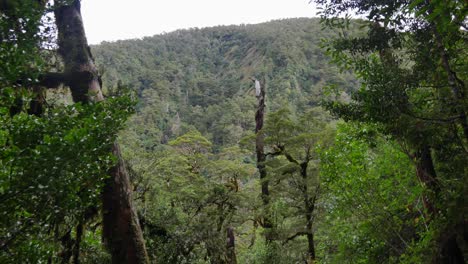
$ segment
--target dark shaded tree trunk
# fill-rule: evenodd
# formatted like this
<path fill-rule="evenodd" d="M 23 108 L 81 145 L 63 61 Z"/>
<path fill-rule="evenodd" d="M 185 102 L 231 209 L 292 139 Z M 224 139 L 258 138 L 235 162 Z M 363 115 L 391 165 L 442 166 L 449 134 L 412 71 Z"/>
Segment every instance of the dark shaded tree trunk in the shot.
<path fill-rule="evenodd" d="M 423 196 L 423 202 L 428 214 L 428 221 L 436 217 L 439 211 L 435 202 L 440 194 L 440 188 L 435 169 L 433 161 L 430 146 L 424 145 L 415 153 L 416 161 L 416 173 L 419 180 L 423 183 L 426 188 L 426 192 Z M 461 250 L 457 241 L 457 234 L 452 232 L 451 230 L 447 230 L 446 234 L 442 234 L 438 242 L 440 249 L 440 253 L 435 256 L 433 260 L 434 264 L 438 263 L 447 264 L 465 264 L 463 253 Z"/>
<path fill-rule="evenodd" d="M 80 262 L 80 250 L 81 242 L 84 230 L 84 224 L 85 223 L 81 222 L 77 225 L 76 230 L 76 238 L 75 245 L 73 251 L 73 263 L 75 264 L 79 264 Z"/>
<path fill-rule="evenodd" d="M 252 236 L 250 240 L 250 243 L 248 247 L 249 249 L 253 247 L 255 245 L 256 239 L 256 234 L 258 226 L 258 221 L 259 220 L 255 219 L 253 221 L 252 227 L 253 225 Z"/>
<path fill-rule="evenodd" d="M 131 195 L 132 189 L 120 152 L 119 145 L 115 143 L 112 149 L 113 153 L 118 159 L 118 164 L 110 170 L 110 177 L 106 182 L 103 192 L 103 231 L 104 240 L 112 255 L 112 263 L 149 263 L 142 233 L 133 204 Z M 58 51 L 64 61 L 65 69 L 63 76 L 67 76 L 66 83 L 70 88 L 74 102 L 86 103 L 102 101 L 104 98 L 101 91 L 100 79 L 89 48 L 85 34 L 80 9 L 80 1 L 76 0 L 71 3 L 55 2 L 56 7 L 55 14 L 58 31 Z"/>
<path fill-rule="evenodd" d="M 261 186 L 261 198 L 263 203 L 264 209 L 263 219 L 262 226 L 265 230 L 265 238 L 269 244 L 273 240 L 272 233 L 273 225 L 270 218 L 268 209 L 270 200 L 269 187 L 269 182 L 267 179 L 267 174 L 265 162 L 266 161 L 266 157 L 264 149 L 264 136 L 262 130 L 264 122 L 265 102 L 265 92 L 264 83 L 262 86 L 259 82 L 260 86 L 260 90 L 256 95 L 258 104 L 257 109 L 255 116 L 256 126 L 255 130 L 256 136 L 256 150 L 257 168 L 259 172 L 260 176 Z M 256 79 L 254 82 L 258 82 Z"/>
<path fill-rule="evenodd" d="M 434 263 L 447 264 L 465 264 L 463 252 L 461 250 L 459 246 L 456 238 L 457 238 L 456 234 L 454 234 L 449 236 L 446 240 L 441 243 L 443 246 L 441 250 L 441 253 L 439 257 L 435 259 Z"/>
<path fill-rule="evenodd" d="M 310 223 L 310 227 L 308 224 L 307 228 L 307 232 L 308 250 L 308 264 L 312 264 L 315 263 L 315 258 L 316 258 L 315 254 L 314 239 L 314 235 L 312 231 L 312 226 Z"/>
<path fill-rule="evenodd" d="M 80 9 L 80 1 L 76 0 L 69 4 L 65 4 L 58 2 L 55 11 L 56 24 L 58 29 L 58 51 L 64 62 L 65 71 L 63 75 L 68 77 L 66 83 L 70 88 L 72 95 L 74 101 L 84 103 L 101 101 L 104 99 L 101 91 L 98 72 L 95 66 L 87 41 L 84 30 Z"/>
<path fill-rule="evenodd" d="M 423 183 L 427 190 L 423 198 L 425 208 L 429 214 L 429 218 L 432 218 L 436 213 L 436 209 L 433 201 L 440 191 L 438 182 L 436 178 L 436 174 L 432 158 L 430 146 L 424 145 L 419 148 L 415 154 L 416 170 L 416 174 L 420 182 Z"/>
<path fill-rule="evenodd" d="M 227 264 L 237 264 L 237 259 L 235 249 L 235 238 L 234 231 L 232 227 L 228 227 L 226 231 L 227 235 L 227 246 L 226 244 L 227 252 Z"/>
<path fill-rule="evenodd" d="M 308 190 L 307 181 L 308 176 L 307 171 L 309 161 L 308 159 L 300 164 L 300 173 L 303 180 L 302 190 L 304 201 L 305 207 L 306 229 L 306 234 L 308 245 L 308 249 L 307 253 L 308 257 L 308 263 L 314 263 L 316 258 L 313 229 L 313 214 L 315 207 L 315 198 L 317 194 L 312 198 L 309 196 Z"/>
<path fill-rule="evenodd" d="M 74 242 L 71 235 L 71 229 L 60 238 L 60 241 L 63 248 L 61 252 L 59 254 L 61 261 L 60 259 L 60 263 L 66 264 L 69 263 L 70 260 L 73 254 L 73 248 Z"/>
<path fill-rule="evenodd" d="M 106 180 L 103 192 L 103 234 L 110 249 L 112 256 L 112 263 L 149 263 L 146 251 L 142 232 L 139 223 L 138 217 L 133 205 L 131 194 L 132 189 L 128 175 L 121 154 L 118 144 L 114 142 L 113 153 L 118 159 L 118 163 L 110 172 L 111 177 Z"/>

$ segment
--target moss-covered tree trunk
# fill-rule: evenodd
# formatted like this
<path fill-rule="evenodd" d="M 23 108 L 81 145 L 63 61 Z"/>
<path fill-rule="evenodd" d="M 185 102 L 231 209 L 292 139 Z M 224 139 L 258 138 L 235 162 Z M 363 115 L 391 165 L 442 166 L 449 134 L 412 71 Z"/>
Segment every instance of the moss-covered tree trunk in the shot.
<path fill-rule="evenodd" d="M 103 192 L 103 219 L 104 239 L 112 255 L 112 263 L 149 263 L 142 233 L 132 201 L 132 190 L 129 178 L 123 162 L 118 144 L 114 143 L 112 151 L 118 159 L 118 164 L 110 170 L 110 177 L 106 182 Z M 80 1 L 76 0 L 72 2 L 56 1 L 55 17 L 58 30 L 58 51 L 64 61 L 65 71 L 63 75 L 67 77 L 66 84 L 70 87 L 74 102 L 97 102 L 103 100 L 98 72 L 95 66 L 87 41 L 83 25 L 80 9 Z"/>

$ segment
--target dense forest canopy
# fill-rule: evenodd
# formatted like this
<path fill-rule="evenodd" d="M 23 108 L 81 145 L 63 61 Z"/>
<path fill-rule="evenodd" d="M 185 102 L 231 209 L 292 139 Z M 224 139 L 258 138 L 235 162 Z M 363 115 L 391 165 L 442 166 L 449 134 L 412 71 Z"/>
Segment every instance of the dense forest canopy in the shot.
<path fill-rule="evenodd" d="M 467 101 L 467 4 L 463 1 L 404 1 L 316 0 L 322 18 L 301 18 L 277 20 L 261 24 L 187 29 L 140 39 L 111 42 L 88 46 L 81 16 L 79 0 L 57 0 L 53 2 L 32 0 L 0 1 L 0 227 L 0 263 L 339 263 L 432 263 L 463 264 L 468 256 L 468 234 L 466 213 L 468 148 Z"/>
<path fill-rule="evenodd" d="M 348 92 L 357 87 L 357 80 L 349 73 L 340 73 L 337 67 L 329 64 L 326 56 L 320 48 L 321 41 L 336 35 L 331 30 L 323 31 L 318 19 L 308 19 L 304 18 L 274 21 L 264 24 L 183 30 L 138 40 L 120 41 L 113 43 L 104 43 L 92 48 L 97 63 L 102 69 L 105 86 L 115 87 L 119 81 L 132 86 L 137 92 L 140 99 L 138 119 L 155 117 L 154 123 L 143 122 L 132 127 L 140 131 L 139 135 L 146 138 L 143 141 L 152 140 L 150 148 L 172 136 L 171 128 L 176 121 L 193 126 L 209 138 L 216 146 L 236 144 L 245 132 L 252 132 L 254 126 L 253 117 L 255 98 L 251 78 L 264 79 L 267 91 L 268 109 L 276 110 L 287 105 L 300 112 L 319 106 L 324 94 L 323 88 L 332 84 L 345 88 Z M 154 133 L 147 137 L 144 133 Z M 145 124 L 150 126 L 143 130 Z"/>

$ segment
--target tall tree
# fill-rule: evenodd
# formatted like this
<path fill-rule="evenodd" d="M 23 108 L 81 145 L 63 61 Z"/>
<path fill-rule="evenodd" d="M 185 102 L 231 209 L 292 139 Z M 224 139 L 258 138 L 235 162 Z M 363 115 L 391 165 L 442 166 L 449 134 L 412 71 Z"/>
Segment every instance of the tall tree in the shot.
<path fill-rule="evenodd" d="M 304 235 L 307 240 L 307 251 L 306 255 L 307 263 L 315 263 L 316 259 L 316 249 L 314 237 L 314 222 L 316 214 L 316 208 L 320 190 L 319 169 L 319 159 L 317 151 L 319 147 L 325 148 L 333 134 L 332 130 L 326 126 L 327 119 L 322 109 L 314 109 L 302 114 L 295 118 L 289 108 L 283 108 L 268 115 L 264 129 L 267 136 L 265 140 L 271 152 L 267 154 L 276 157 L 277 161 L 272 172 L 277 174 L 274 177 L 276 181 L 280 180 L 284 182 L 283 190 L 277 190 L 284 201 L 291 208 L 285 218 L 289 218 L 291 222 L 296 222 L 286 232 L 284 244 Z"/>
<path fill-rule="evenodd" d="M 255 119 L 256 125 L 255 129 L 256 137 L 255 141 L 256 157 L 258 172 L 259 170 L 261 189 L 261 197 L 263 204 L 262 226 L 265 230 L 265 238 L 268 244 L 273 241 L 273 224 L 271 219 L 269 207 L 270 201 L 269 181 L 267 177 L 265 148 L 263 127 L 264 123 L 265 105 L 265 82 L 261 83 L 258 79 L 253 79 L 255 86 L 255 93 L 257 100 L 257 109 L 255 115 Z"/>
<path fill-rule="evenodd" d="M 44 15 L 52 5 L 48 1 L 26 0 L 0 2 L 0 30 L 2 66 L 0 68 L 0 90 L 2 94 L 0 102 L 1 116 L 0 146 L 1 150 L 0 194 L 2 218 L 0 229 L 0 262 L 10 263 L 27 262 L 31 263 L 60 261 L 67 262 L 72 258 L 75 263 L 80 263 L 81 237 L 84 231 L 85 219 L 92 221 L 99 194 L 102 190 L 102 183 L 109 168 L 113 165 L 110 149 L 117 132 L 131 111 L 128 102 L 123 104 L 117 103 L 124 98 L 110 100 L 96 104 L 77 104 L 69 106 L 58 104 L 44 104 L 45 94 L 41 86 L 54 87 L 61 82 L 65 82 L 65 73 L 43 74 L 50 66 L 47 59 L 52 52 L 44 49 L 52 40 L 46 37 L 51 27 Z M 71 231 L 76 227 L 75 235 Z M 100 256 L 106 258 L 105 253 Z M 99 253 L 92 257 L 97 258 Z"/>
<path fill-rule="evenodd" d="M 110 170 L 110 178 L 106 181 L 102 196 L 103 202 L 103 217 L 104 239 L 111 252 L 113 263 L 148 263 L 148 258 L 137 214 L 132 202 L 132 190 L 129 177 L 120 153 L 120 149 L 117 143 L 113 143 L 112 151 L 118 160 L 118 164 Z M 70 3 L 66 1 L 56 1 L 55 6 L 55 17 L 58 30 L 58 51 L 63 59 L 65 67 L 66 84 L 70 87 L 74 101 L 84 103 L 98 102 L 103 100 L 99 75 L 87 42 L 82 20 L 79 0 L 75 0 Z"/>
<path fill-rule="evenodd" d="M 322 15 L 326 24 L 344 31 L 349 27 L 349 19 L 341 18 L 346 14 L 357 14 L 366 18 L 367 34 L 360 37 L 349 37 L 345 32 L 340 38 L 330 42 L 329 49 L 334 61 L 347 68 L 353 68 L 364 84 L 353 96 L 354 100 L 350 103 L 331 102 L 327 105 L 334 113 L 346 119 L 378 124 L 384 134 L 393 135 L 401 145 L 406 147 L 408 155 L 415 163 L 417 177 L 425 187 L 425 197 L 426 211 L 430 216 L 426 222 L 434 229 L 435 236 L 431 238 L 437 246 L 432 257 L 432 262 L 455 263 L 464 263 L 463 254 L 457 241 L 464 239 L 460 235 L 466 222 L 465 218 L 466 210 L 454 210 L 462 205 L 466 190 L 466 176 L 465 167 L 468 142 L 467 123 L 466 71 L 467 59 L 466 53 L 462 51 L 467 44 L 466 26 L 467 6 L 464 1 L 355 1 L 316 0 L 323 9 Z"/>
<path fill-rule="evenodd" d="M 227 149 L 217 154 L 212 153 L 212 143 L 194 129 L 169 142 L 164 151 L 152 155 L 153 163 L 142 176 L 147 183 L 139 189 L 145 189 L 142 215 L 149 241 L 157 241 L 149 244 L 151 251 L 158 256 L 158 260 L 165 263 L 193 263 L 209 259 L 213 263 L 237 263 L 235 242 L 236 238 L 235 229 L 245 216 L 238 213 L 243 196 L 240 189 L 243 182 L 255 173 L 254 165 L 242 164 L 242 156 L 236 148 Z"/>

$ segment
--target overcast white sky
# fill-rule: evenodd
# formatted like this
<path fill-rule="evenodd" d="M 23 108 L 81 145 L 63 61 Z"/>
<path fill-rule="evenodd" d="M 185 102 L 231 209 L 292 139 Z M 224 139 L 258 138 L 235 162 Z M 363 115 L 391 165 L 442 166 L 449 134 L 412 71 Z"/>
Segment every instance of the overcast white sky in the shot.
<path fill-rule="evenodd" d="M 274 19 L 300 17 L 312 17 L 316 15 L 316 10 L 309 0 L 130 0 L 82 0 L 81 9 L 89 44 L 97 44 L 103 41 L 113 41 L 121 39 L 139 38 L 186 28 L 215 26 L 217 25 L 250 24 L 264 22 Z"/>

